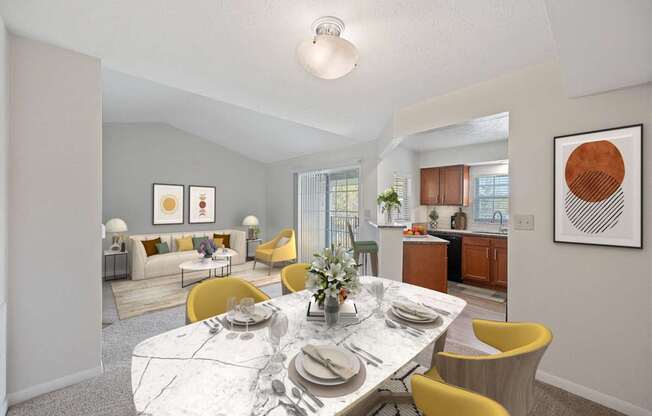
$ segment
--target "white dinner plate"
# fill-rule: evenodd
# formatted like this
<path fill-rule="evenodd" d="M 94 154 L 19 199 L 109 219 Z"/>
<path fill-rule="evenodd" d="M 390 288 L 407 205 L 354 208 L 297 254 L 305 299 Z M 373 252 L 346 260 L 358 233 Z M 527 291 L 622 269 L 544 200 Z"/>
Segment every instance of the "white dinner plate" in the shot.
<path fill-rule="evenodd" d="M 399 309 L 393 306 L 392 307 L 392 311 L 396 316 L 409 322 L 416 323 L 430 323 L 436 321 L 438 317 L 436 313 L 432 312 L 433 317 L 432 319 L 428 318 L 424 318 L 414 315 L 410 314 Z"/>
<path fill-rule="evenodd" d="M 302 352 L 299 352 L 295 360 L 295 367 L 300 376 L 309 381 L 316 384 L 326 386 L 334 386 L 343 384 L 351 380 L 343 380 L 338 378 L 328 379 L 317 377 L 309 373 L 305 368 L 304 363 L 311 359 Z M 361 364 L 357 357 L 352 353 L 348 351 L 340 349 L 341 352 L 348 358 L 353 370 L 354 374 L 359 374 Z M 328 370 L 326 370 L 329 374 Z"/>
<path fill-rule="evenodd" d="M 310 375 L 327 380 L 337 380 L 339 377 L 312 358 L 304 354 L 303 363 L 303 367 Z M 352 367 L 356 364 L 349 359 L 351 358 L 346 354 L 347 351 L 337 347 L 338 346 L 319 346 L 320 352 L 323 357 L 333 360 L 333 362 L 348 363 Z"/>
<path fill-rule="evenodd" d="M 271 317 L 273 313 L 270 309 L 257 306 L 255 308 L 255 312 L 258 319 L 250 319 L 247 315 L 240 311 L 236 312 L 233 317 L 226 316 L 227 320 L 237 326 L 245 326 L 248 320 L 249 325 L 254 325 L 265 321 Z"/>

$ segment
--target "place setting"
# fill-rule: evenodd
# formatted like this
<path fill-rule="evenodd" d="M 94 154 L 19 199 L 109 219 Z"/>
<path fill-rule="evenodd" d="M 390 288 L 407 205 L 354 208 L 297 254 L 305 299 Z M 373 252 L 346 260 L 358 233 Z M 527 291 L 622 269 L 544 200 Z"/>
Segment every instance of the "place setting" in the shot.
<path fill-rule="evenodd" d="M 437 311 L 429 307 L 401 296 L 392 301 L 386 315 L 386 323 L 389 327 L 402 329 L 413 335 L 423 335 L 424 329 L 435 328 L 441 325 L 441 316 Z"/>
<path fill-rule="evenodd" d="M 249 297 L 242 298 L 239 303 L 237 297 L 232 297 L 227 300 L 227 311 L 226 315 L 222 320 L 222 324 L 229 332 L 226 336 L 227 339 L 233 339 L 238 338 L 242 340 L 251 340 L 255 335 L 250 330 L 257 330 L 264 327 L 270 322 L 270 319 L 278 310 L 266 304 L 256 304 L 253 298 Z"/>

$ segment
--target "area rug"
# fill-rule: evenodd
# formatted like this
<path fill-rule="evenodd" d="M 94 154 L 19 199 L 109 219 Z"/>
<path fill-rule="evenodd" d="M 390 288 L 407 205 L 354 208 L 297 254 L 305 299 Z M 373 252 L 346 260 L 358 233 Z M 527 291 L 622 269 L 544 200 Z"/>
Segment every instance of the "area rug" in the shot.
<path fill-rule="evenodd" d="M 187 295 L 193 286 L 181 288 L 181 279 L 180 275 L 159 278 L 138 280 L 125 280 L 113 282 L 112 289 L 116 305 L 119 320 L 130 318 L 151 312 L 165 309 L 185 304 Z M 265 265 L 258 263 L 254 271 L 252 261 L 241 265 L 233 266 L 231 275 L 243 278 L 258 287 L 264 286 L 280 282 L 280 269 L 276 267 L 268 277 L 269 268 Z"/>

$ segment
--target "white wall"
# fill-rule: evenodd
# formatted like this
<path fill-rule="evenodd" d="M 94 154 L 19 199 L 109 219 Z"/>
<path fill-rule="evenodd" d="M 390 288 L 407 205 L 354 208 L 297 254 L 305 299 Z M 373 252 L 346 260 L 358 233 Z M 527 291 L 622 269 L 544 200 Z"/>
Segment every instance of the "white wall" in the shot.
<path fill-rule="evenodd" d="M 644 142 L 650 142 L 652 117 L 652 84 L 576 99 L 568 99 L 564 92 L 558 66 L 552 63 L 533 67 L 403 109 L 395 117 L 395 134 L 400 136 L 458 123 L 471 119 L 507 111 L 510 115 L 509 153 L 511 186 L 511 213 L 535 214 L 535 231 L 511 230 L 509 241 L 509 320 L 531 320 L 550 325 L 555 337 L 542 362 L 540 375 L 544 380 L 632 415 L 652 415 L 652 258 L 648 237 L 652 231 L 650 218 L 644 218 L 645 249 L 641 250 L 553 243 L 553 162 L 553 136 L 639 123 L 646 123 Z M 644 215 L 650 215 L 652 208 L 652 146 L 644 146 Z"/>
<path fill-rule="evenodd" d="M 345 148 L 292 159 L 268 165 L 266 170 L 267 184 L 267 224 L 265 228 L 267 237 L 272 237 L 281 229 L 287 227 L 294 227 L 294 173 L 325 168 L 332 168 L 357 165 L 361 166 L 360 190 L 361 194 L 360 219 L 360 239 L 376 239 L 376 229 L 367 225 L 367 220 L 376 221 L 377 171 L 378 163 L 376 141 L 359 144 Z"/>
<path fill-rule="evenodd" d="M 8 112 L 8 101 L 9 95 L 7 90 L 8 62 L 7 32 L 3 21 L 0 16 L 0 414 L 4 415 L 7 407 L 6 396 L 6 349 L 7 277 L 7 239 L 8 235 L 7 228 L 8 224 L 7 217 L 8 191 Z"/>
<path fill-rule="evenodd" d="M 8 396 L 11 404 L 101 373 L 101 237 L 101 73 L 99 60 L 38 42 L 18 37 L 10 37 L 11 83 L 11 123 L 9 151 L 9 242 L 8 331 Z"/>
<path fill-rule="evenodd" d="M 498 141 L 441 149 L 425 152 L 417 152 L 419 159 L 419 167 L 433 167 L 460 164 L 470 164 L 501 160 L 506 160 L 508 157 L 508 144 L 507 140 Z"/>
<path fill-rule="evenodd" d="M 410 220 L 414 219 L 414 210 L 419 206 L 419 180 L 418 155 L 414 152 L 408 149 L 398 146 L 384 155 L 380 161 L 377 168 L 378 176 L 378 184 L 377 188 L 379 192 L 385 190 L 394 184 L 394 175 L 397 174 L 408 177 L 410 182 L 409 197 L 409 207 L 401 207 L 402 210 L 407 209 L 410 215 Z M 378 211 L 377 215 L 384 215 Z"/>

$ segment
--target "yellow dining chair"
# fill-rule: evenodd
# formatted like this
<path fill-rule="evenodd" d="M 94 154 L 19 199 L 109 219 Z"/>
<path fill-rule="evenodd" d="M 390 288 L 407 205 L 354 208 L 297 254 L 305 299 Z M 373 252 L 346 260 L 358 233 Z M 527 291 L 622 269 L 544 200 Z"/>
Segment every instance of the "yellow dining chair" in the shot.
<path fill-rule="evenodd" d="M 496 354 L 477 356 L 469 356 L 444 352 L 436 353 L 434 367 L 423 375 L 435 380 L 443 380 L 447 383 L 464 388 L 491 398 L 506 408 L 512 416 L 526 416 L 533 404 L 533 391 L 535 374 L 542 357 L 552 340 L 552 333 L 546 326 L 536 323 L 514 323 L 483 320 L 473 320 L 473 329 L 477 338 L 487 344 L 492 346 L 502 352 Z"/>
<path fill-rule="evenodd" d="M 431 379 L 420 375 L 415 375 L 411 379 L 414 400 L 417 408 L 426 416 L 510 416 L 505 408 L 495 401 L 476 393 L 437 381 Z"/>
<path fill-rule="evenodd" d="M 239 300 L 245 297 L 252 297 L 256 303 L 271 299 L 266 294 L 250 283 L 243 279 L 235 277 L 224 278 L 207 280 L 196 285 L 188 294 L 186 305 L 186 323 L 192 323 L 206 319 L 226 312 L 228 298 L 235 297 Z"/>
<path fill-rule="evenodd" d="M 308 263 L 297 263 L 284 267 L 281 271 L 282 291 L 284 295 L 304 290 L 307 276 L 307 271 L 310 266 Z"/>
<path fill-rule="evenodd" d="M 275 238 L 258 246 L 256 250 L 253 268 L 255 271 L 256 262 L 260 261 L 260 262 L 268 264 L 270 267 L 267 275 L 270 275 L 275 262 L 289 261 L 297 259 L 295 233 L 293 229 L 282 229 Z"/>

